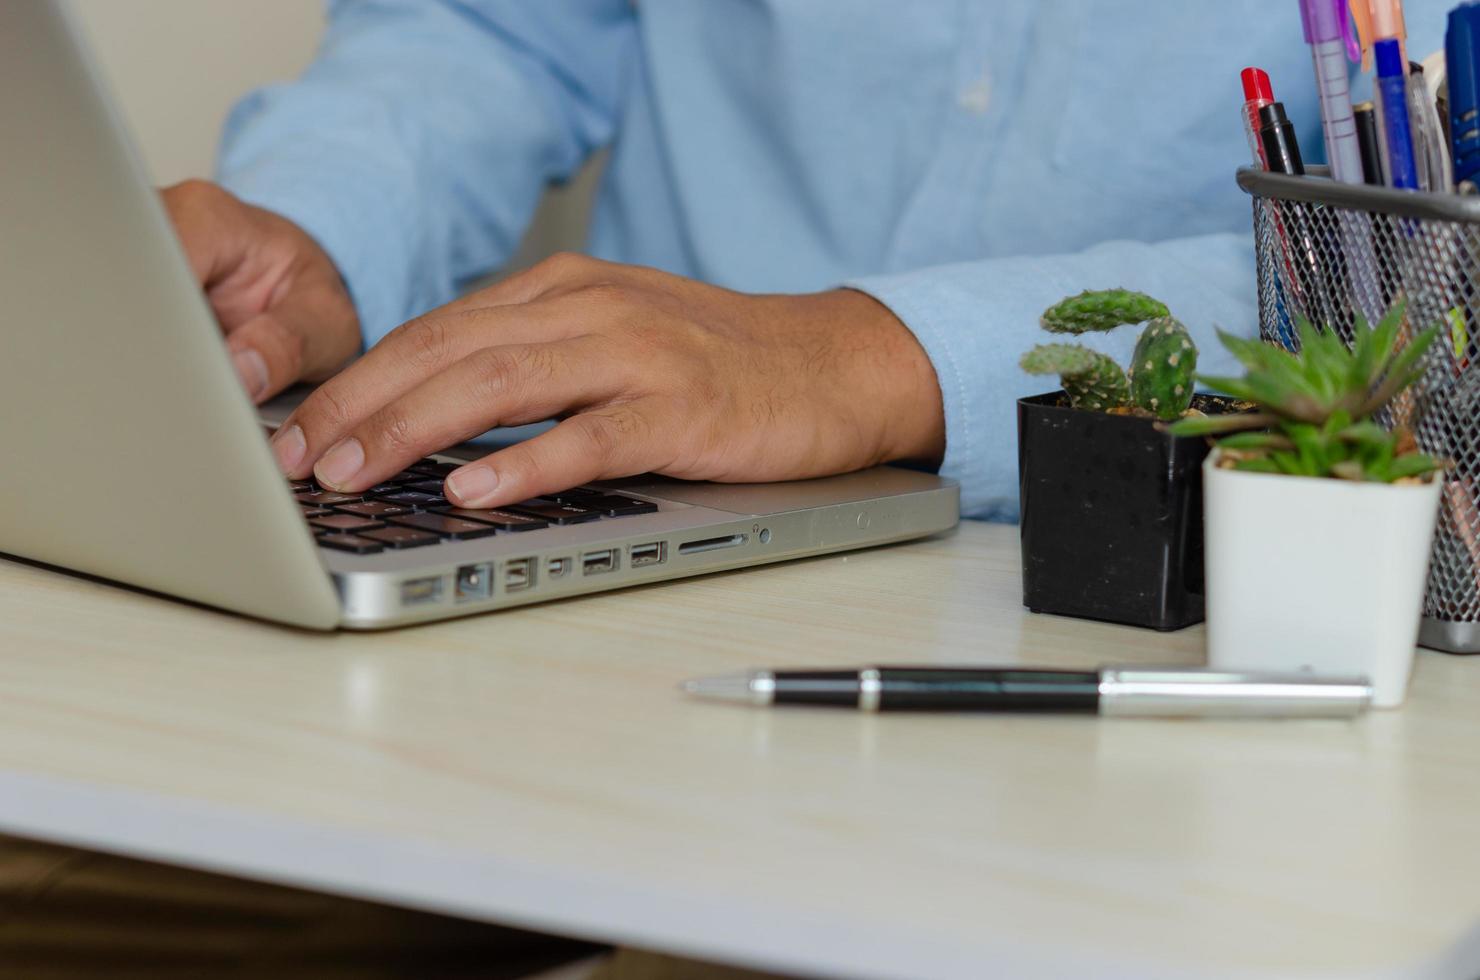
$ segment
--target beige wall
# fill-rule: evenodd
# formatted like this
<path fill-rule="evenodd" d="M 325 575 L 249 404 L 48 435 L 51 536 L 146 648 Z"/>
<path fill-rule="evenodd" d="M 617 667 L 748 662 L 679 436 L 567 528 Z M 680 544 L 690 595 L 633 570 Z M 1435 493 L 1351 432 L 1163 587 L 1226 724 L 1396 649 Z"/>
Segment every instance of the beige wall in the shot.
<path fill-rule="evenodd" d="M 264 83 L 294 78 L 311 59 L 322 29 L 322 4 L 316 0 L 72 0 L 156 182 L 165 185 L 191 176 L 208 177 L 212 171 L 218 134 L 228 108 L 246 91 Z M 513 267 L 524 265 L 556 250 L 580 248 L 595 175 L 592 171 L 566 191 L 549 194 Z"/>
<path fill-rule="evenodd" d="M 294 77 L 310 60 L 322 28 L 322 6 L 312 0 L 72 0 L 107 76 L 110 80 L 156 182 L 164 185 L 191 176 L 211 175 L 217 137 L 226 112 L 236 99 L 254 86 Z"/>

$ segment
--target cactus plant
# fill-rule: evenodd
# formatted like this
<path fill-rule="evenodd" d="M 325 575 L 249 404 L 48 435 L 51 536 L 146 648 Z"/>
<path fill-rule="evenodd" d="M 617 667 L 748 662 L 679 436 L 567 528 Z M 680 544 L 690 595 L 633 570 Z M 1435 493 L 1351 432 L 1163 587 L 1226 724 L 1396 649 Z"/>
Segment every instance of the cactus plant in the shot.
<path fill-rule="evenodd" d="M 1114 360 L 1105 355 L 1075 344 L 1045 344 L 1036 346 L 1023 357 L 1021 364 L 1024 370 L 1033 374 L 1058 374 L 1072 407 L 1090 410 L 1104 410 L 1129 405 L 1130 389 L 1127 375 Z"/>
<path fill-rule="evenodd" d="M 1164 304 L 1142 293 L 1124 289 L 1088 291 L 1066 298 L 1045 311 L 1040 318 L 1040 325 L 1048 332 L 1078 334 L 1093 331 L 1106 331 L 1125 324 L 1144 322 L 1170 316 L 1170 312 Z"/>
<path fill-rule="evenodd" d="M 1165 420 L 1176 419 L 1188 408 L 1193 388 L 1197 359 L 1197 349 L 1184 325 L 1169 315 L 1152 320 L 1141 335 L 1135 348 L 1129 373 L 1132 403 Z"/>
<path fill-rule="evenodd" d="M 1060 301 L 1042 314 L 1039 324 L 1050 333 L 1080 334 L 1091 331 L 1105 331 L 1127 324 L 1148 322 L 1137 343 L 1130 371 L 1123 371 L 1111 358 L 1076 344 L 1059 343 L 1039 345 L 1022 357 L 1021 368 L 1031 374 L 1058 374 L 1072 408 L 1103 411 L 1132 409 L 1167 421 L 1181 416 L 1191 404 L 1198 351 L 1185 327 L 1171 315 L 1164 304 L 1144 294 L 1124 289 L 1083 292 Z"/>

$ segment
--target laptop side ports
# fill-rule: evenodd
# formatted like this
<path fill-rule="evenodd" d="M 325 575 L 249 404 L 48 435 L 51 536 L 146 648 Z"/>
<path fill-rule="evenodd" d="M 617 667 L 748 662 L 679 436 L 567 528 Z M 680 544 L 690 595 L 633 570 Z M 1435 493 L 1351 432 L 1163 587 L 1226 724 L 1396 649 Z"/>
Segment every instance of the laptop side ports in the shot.
<path fill-rule="evenodd" d="M 630 568 L 636 568 L 661 564 L 666 561 L 666 542 L 653 542 L 633 545 L 630 550 Z"/>
<path fill-rule="evenodd" d="M 617 551 L 613 549 L 606 549 L 601 551 L 589 552 L 582 555 L 582 574 L 588 576 L 610 572 L 615 570 L 617 566 Z"/>
<path fill-rule="evenodd" d="M 491 563 L 480 563 L 457 567 L 454 582 L 454 596 L 456 602 L 461 603 L 487 600 L 492 596 L 493 570 Z"/>
<path fill-rule="evenodd" d="M 510 560 L 504 563 L 503 578 L 503 588 L 506 593 L 524 590 L 529 588 L 534 584 L 536 560 L 531 557 Z"/>

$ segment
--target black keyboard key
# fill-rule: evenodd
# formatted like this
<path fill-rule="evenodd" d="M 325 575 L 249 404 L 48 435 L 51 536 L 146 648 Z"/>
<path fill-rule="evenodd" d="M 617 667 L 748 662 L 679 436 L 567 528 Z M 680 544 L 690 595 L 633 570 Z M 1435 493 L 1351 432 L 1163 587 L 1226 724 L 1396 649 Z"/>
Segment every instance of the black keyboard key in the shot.
<path fill-rule="evenodd" d="M 398 490 L 391 493 L 384 493 L 376 494 L 376 499 L 418 510 L 427 510 L 433 508 L 443 508 L 451 506 L 450 502 L 444 497 L 410 490 Z"/>
<path fill-rule="evenodd" d="M 580 498 L 577 502 L 580 507 L 599 511 L 608 516 L 627 516 L 657 512 L 658 506 L 650 502 L 619 495 L 602 495 L 604 496 Z"/>
<path fill-rule="evenodd" d="M 430 459 L 425 459 L 411 465 L 408 469 L 426 475 L 422 478 L 433 478 L 442 479 L 455 470 L 459 468 L 462 464 L 441 463 Z"/>
<path fill-rule="evenodd" d="M 305 518 L 311 518 L 323 516 L 333 513 L 333 511 L 329 509 L 306 504 L 299 504 L 301 512 Z"/>
<path fill-rule="evenodd" d="M 536 499 L 521 502 L 507 507 L 510 512 L 536 517 L 561 525 L 580 523 L 601 519 L 601 511 L 587 509 L 583 506 Z"/>
<path fill-rule="evenodd" d="M 317 489 L 316 485 L 310 481 L 289 480 L 290 489 L 295 492 L 310 492 Z"/>
<path fill-rule="evenodd" d="M 404 549 L 436 544 L 443 540 L 437 535 L 406 527 L 387 526 L 383 528 L 361 532 L 360 536 L 394 549 Z"/>
<path fill-rule="evenodd" d="M 410 469 L 407 469 L 385 478 L 382 482 L 388 484 L 401 485 L 427 479 L 427 475 Z"/>
<path fill-rule="evenodd" d="M 585 487 L 577 487 L 566 490 L 544 495 L 545 498 L 561 502 L 580 504 L 587 498 L 605 496 L 604 492 L 593 488 Z"/>
<path fill-rule="evenodd" d="M 362 496 L 358 494 L 348 494 L 330 491 L 299 492 L 295 496 L 299 502 L 319 506 L 329 506 L 334 504 L 355 502 L 361 500 Z"/>
<path fill-rule="evenodd" d="M 419 513 L 390 518 L 390 523 L 397 526 L 413 528 L 456 540 L 481 538 L 491 536 L 497 533 L 495 526 L 438 513 Z"/>
<path fill-rule="evenodd" d="M 330 533 L 317 538 L 315 542 L 321 546 L 357 554 L 371 554 L 380 552 L 384 549 L 384 545 L 380 543 L 346 533 Z"/>
<path fill-rule="evenodd" d="M 431 480 L 421 477 L 416 481 L 405 484 L 403 489 L 434 495 L 441 496 L 443 491 L 443 480 Z"/>
<path fill-rule="evenodd" d="M 516 514 L 496 509 L 471 509 L 450 507 L 438 509 L 437 513 L 490 525 L 498 530 L 515 532 L 540 529 L 548 526 L 548 521 L 521 514 Z"/>
<path fill-rule="evenodd" d="M 366 517 L 351 514 L 333 513 L 327 516 L 310 520 L 310 524 L 316 527 L 338 532 L 357 532 L 383 527 L 383 522 Z"/>
<path fill-rule="evenodd" d="M 391 516 L 410 513 L 411 508 L 386 502 L 381 500 L 371 500 L 362 502 L 336 505 L 334 511 L 365 517 L 380 519 Z"/>

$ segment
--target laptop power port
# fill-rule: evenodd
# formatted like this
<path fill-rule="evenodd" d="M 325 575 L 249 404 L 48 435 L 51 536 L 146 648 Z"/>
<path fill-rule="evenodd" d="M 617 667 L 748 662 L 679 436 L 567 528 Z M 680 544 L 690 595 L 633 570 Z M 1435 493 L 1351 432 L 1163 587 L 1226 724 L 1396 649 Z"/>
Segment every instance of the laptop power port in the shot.
<path fill-rule="evenodd" d="M 586 553 L 582 557 L 582 574 L 587 576 L 605 573 L 615 570 L 617 562 L 617 553 L 614 548 L 601 551 Z"/>
<path fill-rule="evenodd" d="M 535 567 L 535 558 L 521 558 L 508 561 L 504 564 L 503 587 L 505 592 L 512 592 L 526 589 L 534 585 Z"/>
<path fill-rule="evenodd" d="M 666 559 L 666 541 L 632 545 L 630 552 L 630 567 L 634 568 L 662 564 Z"/>

